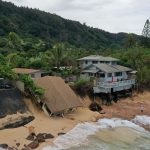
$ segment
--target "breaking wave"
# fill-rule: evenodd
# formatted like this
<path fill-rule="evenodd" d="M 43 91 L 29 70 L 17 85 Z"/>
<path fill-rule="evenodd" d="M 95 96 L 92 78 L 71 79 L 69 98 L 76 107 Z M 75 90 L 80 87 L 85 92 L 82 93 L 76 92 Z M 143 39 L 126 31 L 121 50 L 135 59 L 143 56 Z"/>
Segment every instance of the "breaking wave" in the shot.
<path fill-rule="evenodd" d="M 101 130 L 106 129 L 114 129 L 120 127 L 124 127 L 133 129 L 138 132 L 141 133 L 148 134 L 148 136 L 150 136 L 150 133 L 143 128 L 138 125 L 139 124 L 145 124 L 150 126 L 150 117 L 146 116 L 136 116 L 133 120 L 129 121 L 116 118 L 110 119 L 106 119 L 106 118 L 98 120 L 96 123 L 88 123 L 88 122 L 77 124 L 74 128 L 64 135 L 62 135 L 55 139 L 54 144 L 54 146 L 48 146 L 42 149 L 45 150 L 59 150 L 68 149 L 74 147 L 79 147 L 84 145 L 88 145 L 89 142 L 88 137 L 94 135 L 98 132 L 101 132 Z M 150 137 L 147 138 L 149 138 L 150 140 Z"/>

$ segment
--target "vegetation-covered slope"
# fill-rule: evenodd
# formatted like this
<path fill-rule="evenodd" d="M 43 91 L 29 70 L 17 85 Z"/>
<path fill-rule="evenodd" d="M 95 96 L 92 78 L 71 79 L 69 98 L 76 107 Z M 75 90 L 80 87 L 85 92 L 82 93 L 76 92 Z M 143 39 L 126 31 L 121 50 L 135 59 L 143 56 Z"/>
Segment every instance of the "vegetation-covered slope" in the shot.
<path fill-rule="evenodd" d="M 4 2 L 0 0 L 0 77 L 7 78 L 13 80 L 17 77 L 15 75 L 10 68 L 18 67 L 22 67 L 40 69 L 46 70 L 52 74 L 52 75 L 56 75 L 56 71 L 60 75 L 66 77 L 70 75 L 79 75 L 79 70 L 77 66 L 77 59 L 89 55 L 97 55 L 112 56 L 121 59 L 121 63 L 134 69 L 138 71 L 137 78 L 139 83 L 143 84 L 147 86 L 150 85 L 150 80 L 149 76 L 150 72 L 150 47 L 150 39 L 139 36 L 132 34 L 128 34 L 124 33 L 114 34 L 98 29 L 92 28 L 78 22 L 64 19 L 56 15 L 44 12 L 36 9 L 32 9 L 14 6 L 12 3 Z M 71 69 L 59 70 L 60 66 L 71 66 Z M 54 68 L 57 67 L 57 70 Z"/>
<path fill-rule="evenodd" d="M 18 34 L 22 37 L 34 37 L 42 39 L 47 42 L 51 43 L 56 42 L 64 42 L 79 48 L 80 47 L 88 49 L 98 49 L 115 48 L 119 48 L 122 46 L 127 35 L 126 33 L 113 34 L 113 33 L 106 32 L 102 30 L 90 27 L 87 26 L 76 21 L 72 21 L 70 20 L 64 19 L 54 14 L 47 13 L 36 9 L 31 9 L 22 7 L 18 7 L 12 4 L 13 3 L 4 2 L 0 0 L 0 36 L 7 36 L 10 32 L 14 32 Z"/>

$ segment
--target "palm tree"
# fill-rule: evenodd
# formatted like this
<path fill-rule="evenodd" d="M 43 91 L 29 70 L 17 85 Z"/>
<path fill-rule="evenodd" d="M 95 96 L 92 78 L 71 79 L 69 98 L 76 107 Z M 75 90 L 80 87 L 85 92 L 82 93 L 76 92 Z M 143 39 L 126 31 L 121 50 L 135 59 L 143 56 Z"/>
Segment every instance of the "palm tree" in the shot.
<path fill-rule="evenodd" d="M 65 57 L 64 50 L 64 44 L 60 43 L 59 43 L 55 45 L 54 46 L 51 52 L 52 56 L 51 57 L 52 61 L 54 62 L 56 67 L 57 67 L 57 72 L 59 69 L 61 64 Z"/>

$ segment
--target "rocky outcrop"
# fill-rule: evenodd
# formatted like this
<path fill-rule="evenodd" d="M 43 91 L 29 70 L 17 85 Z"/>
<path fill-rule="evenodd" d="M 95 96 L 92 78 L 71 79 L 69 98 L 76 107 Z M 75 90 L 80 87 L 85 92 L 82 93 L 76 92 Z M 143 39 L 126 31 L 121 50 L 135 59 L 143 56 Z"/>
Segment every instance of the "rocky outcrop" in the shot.
<path fill-rule="evenodd" d="M 35 140 L 36 141 L 34 141 L 29 144 L 28 143 L 28 147 L 32 149 L 36 149 L 39 145 L 39 142 Z"/>
<path fill-rule="evenodd" d="M 7 149 L 8 148 L 8 144 L 0 144 L 0 148 Z"/>
<path fill-rule="evenodd" d="M 51 134 L 50 133 L 46 134 L 48 133 L 38 133 L 37 135 L 33 134 L 27 135 L 29 136 L 25 139 L 32 141 L 30 144 L 23 146 L 25 147 L 21 150 L 28 150 L 28 148 L 31 149 L 36 149 L 39 145 L 41 143 L 45 142 L 46 139 L 50 139 L 55 137 Z"/>
<path fill-rule="evenodd" d="M 6 116 L 7 115 L 16 114 L 17 112 L 24 113 L 27 111 L 27 108 L 23 100 L 23 98 L 24 98 L 22 94 L 17 88 L 12 88 L 14 89 L 1 89 L 0 92 L 0 118 L 2 118 Z"/>
<path fill-rule="evenodd" d="M 26 125 L 27 124 L 33 120 L 34 120 L 34 117 L 33 116 L 30 116 L 26 117 L 22 117 L 19 119 L 15 121 L 15 120 L 11 122 L 7 122 L 6 124 L 2 124 L 4 125 L 0 127 L 0 130 L 4 129 L 15 128 Z"/>

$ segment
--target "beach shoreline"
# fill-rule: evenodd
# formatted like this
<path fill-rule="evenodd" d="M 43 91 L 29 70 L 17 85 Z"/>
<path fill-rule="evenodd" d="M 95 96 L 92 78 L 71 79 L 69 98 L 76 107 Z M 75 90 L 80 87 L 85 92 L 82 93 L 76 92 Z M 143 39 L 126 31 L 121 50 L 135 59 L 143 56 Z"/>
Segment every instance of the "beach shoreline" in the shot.
<path fill-rule="evenodd" d="M 91 101 L 90 101 L 89 97 L 85 97 L 83 101 L 84 105 L 84 107 L 83 108 L 79 108 L 75 111 L 69 114 L 65 114 L 65 117 L 63 118 L 60 117 L 50 118 L 47 116 L 33 104 L 31 100 L 27 99 L 25 101 L 26 105 L 29 106 L 29 110 L 30 112 L 35 118 L 33 121 L 26 125 L 22 127 L 11 129 L 0 130 L 0 144 L 5 143 L 12 147 L 16 147 L 16 143 L 20 143 L 20 146 L 17 148 L 20 149 L 24 146 L 24 144 L 28 145 L 31 141 L 26 140 L 26 138 L 29 134 L 29 128 L 34 126 L 34 130 L 36 134 L 41 133 L 50 133 L 55 136 L 55 138 L 46 140 L 46 142 L 41 143 L 37 149 L 37 150 L 41 150 L 42 148 L 53 144 L 53 141 L 58 137 L 58 133 L 66 133 L 77 125 L 77 124 L 85 122 L 96 122 L 98 119 L 103 118 L 119 118 L 129 120 L 133 119 L 135 116 L 140 115 L 145 115 L 150 116 L 150 92 L 145 92 L 142 94 L 135 95 L 131 98 L 128 98 L 122 99 L 116 103 L 110 106 L 103 106 L 102 105 L 104 114 L 100 114 L 97 112 L 93 112 L 88 109 L 88 107 Z M 143 107 L 143 111 L 141 111 L 141 104 Z"/>

